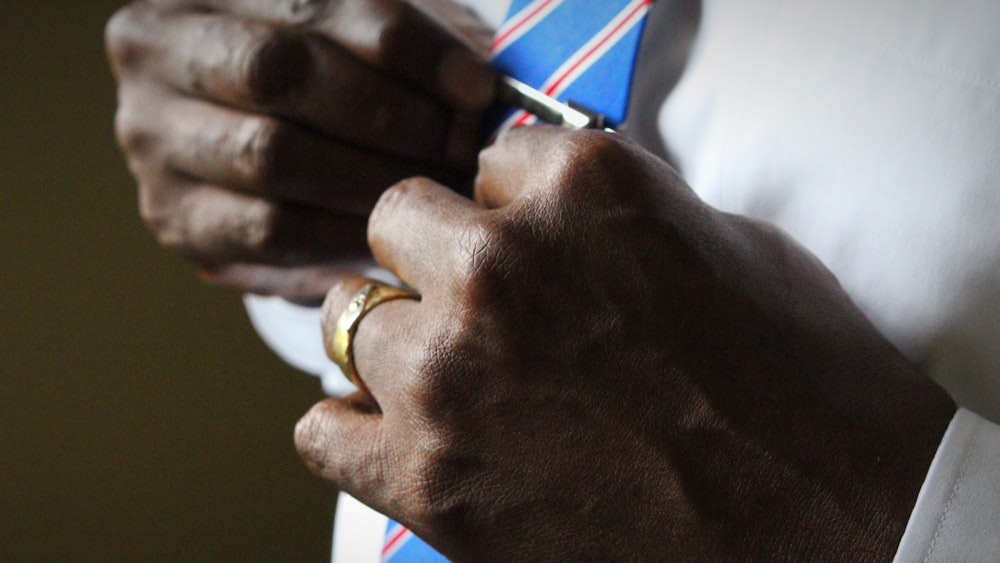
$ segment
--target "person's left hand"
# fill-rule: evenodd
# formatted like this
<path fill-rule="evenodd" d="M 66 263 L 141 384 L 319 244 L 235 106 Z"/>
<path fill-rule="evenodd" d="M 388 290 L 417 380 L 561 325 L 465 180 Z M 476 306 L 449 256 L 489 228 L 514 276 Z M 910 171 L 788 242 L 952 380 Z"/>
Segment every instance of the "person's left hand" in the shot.
<path fill-rule="evenodd" d="M 475 204 L 426 179 L 406 180 L 384 193 L 369 222 L 369 242 L 376 259 L 419 292 L 420 301 L 396 300 L 377 306 L 361 322 L 353 345 L 358 372 L 371 391 L 318 404 L 296 428 L 297 446 L 312 469 L 369 505 L 399 520 L 453 560 L 830 560 L 891 558 L 937 445 L 955 409 L 947 394 L 920 373 L 871 326 L 821 263 L 776 229 L 702 204 L 670 167 L 618 136 L 531 126 L 506 133 L 481 155 Z M 364 280 L 353 279 L 330 291 L 324 310 L 327 332 Z"/>

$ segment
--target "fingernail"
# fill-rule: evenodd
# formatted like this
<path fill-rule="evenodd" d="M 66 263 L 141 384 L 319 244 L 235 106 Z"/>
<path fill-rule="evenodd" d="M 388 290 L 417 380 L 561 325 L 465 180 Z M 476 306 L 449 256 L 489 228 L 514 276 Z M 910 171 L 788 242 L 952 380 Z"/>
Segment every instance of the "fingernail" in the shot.
<path fill-rule="evenodd" d="M 460 49 L 451 51 L 442 59 L 439 69 L 439 79 L 444 91 L 451 95 L 459 105 L 459 109 L 469 111 L 476 111 L 484 109 L 491 104 L 495 96 L 496 80 L 496 74 L 486 62 L 479 59 L 469 52 Z"/>

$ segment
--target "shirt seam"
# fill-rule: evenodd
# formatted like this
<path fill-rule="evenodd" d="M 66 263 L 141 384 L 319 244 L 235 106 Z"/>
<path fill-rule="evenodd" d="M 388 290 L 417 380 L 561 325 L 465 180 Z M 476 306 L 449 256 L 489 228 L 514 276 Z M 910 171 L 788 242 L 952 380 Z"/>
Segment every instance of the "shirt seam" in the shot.
<path fill-rule="evenodd" d="M 953 513 L 955 503 L 964 483 L 976 445 L 979 439 L 979 432 L 976 431 L 967 445 L 952 490 L 951 494 L 938 521 L 935 531 L 927 550 L 923 563 L 929 563 L 932 557 L 935 553 L 935 549 L 950 515 Z"/>

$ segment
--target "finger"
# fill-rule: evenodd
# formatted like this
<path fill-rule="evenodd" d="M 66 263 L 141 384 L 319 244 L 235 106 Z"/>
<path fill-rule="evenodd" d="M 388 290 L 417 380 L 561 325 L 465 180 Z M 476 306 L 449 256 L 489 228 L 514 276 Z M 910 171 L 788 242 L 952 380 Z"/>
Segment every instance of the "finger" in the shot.
<path fill-rule="evenodd" d="M 455 278 L 466 264 L 465 251 L 475 244 L 476 232 L 475 218 L 481 211 L 473 202 L 428 179 L 416 177 L 405 180 L 387 189 L 374 208 L 368 222 L 368 242 L 375 259 L 423 295 Z"/>
<path fill-rule="evenodd" d="M 575 158 L 571 150 L 571 137 L 577 133 L 587 134 L 591 132 L 574 132 L 555 126 L 539 125 L 512 128 L 500 134 L 491 145 L 479 153 L 479 167 L 474 189 L 475 201 L 485 207 L 492 209 L 508 205 L 526 193 L 546 184 L 546 180 L 553 175 L 553 171 L 560 168 L 572 168 L 570 161 Z"/>
<path fill-rule="evenodd" d="M 199 271 L 200 277 L 207 282 L 246 292 L 262 295 L 280 296 L 300 304 L 311 306 L 319 306 L 329 290 L 342 280 L 361 275 L 366 267 L 354 265 L 349 261 L 343 264 L 331 265 L 324 264 L 309 266 L 291 267 L 246 263 L 234 263 L 206 266 Z"/>
<path fill-rule="evenodd" d="M 334 259 L 358 258 L 366 254 L 363 218 L 337 215 L 322 209 L 247 195 L 205 184 L 187 183 L 162 176 L 140 182 L 140 214 L 163 246 L 204 265 L 239 262 L 293 266 L 329 262 Z"/>
<path fill-rule="evenodd" d="M 286 121 L 257 114 L 248 114 L 189 98 L 174 98 L 163 111 L 162 124 L 157 129 L 162 137 L 164 157 L 171 168 L 213 184 L 322 207 L 335 211 L 367 215 L 383 191 L 399 180 L 418 174 L 454 179 L 455 174 L 427 164 L 416 164 L 336 142 Z"/>
<path fill-rule="evenodd" d="M 159 0 L 157 4 L 166 5 L 211 8 L 251 18 L 314 30 L 331 40 L 342 45 L 366 62 L 404 79 L 461 111 L 480 111 L 493 101 L 496 78 L 485 55 L 487 47 L 479 40 L 486 34 L 483 26 L 473 26 L 468 15 L 456 18 L 454 8 L 449 6 L 447 17 L 455 26 L 446 26 L 443 21 L 401 0 Z M 465 33 L 455 31 L 457 26 Z"/>
<path fill-rule="evenodd" d="M 416 342 L 414 329 L 419 322 L 419 302 L 414 299 L 397 299 L 378 304 L 362 317 L 356 328 L 352 344 L 354 364 L 358 375 L 383 410 L 390 411 L 394 408 L 395 399 L 405 392 L 404 379 L 408 373 L 407 366 Z M 321 313 L 323 336 L 328 355 L 332 355 L 332 343 L 339 319 L 359 291 L 373 280 L 356 277 L 342 279 L 328 291 Z"/>
<path fill-rule="evenodd" d="M 133 9 L 141 13 L 131 18 L 131 26 L 119 25 L 121 38 L 112 41 L 112 51 L 121 53 L 119 67 L 140 69 L 159 77 L 179 90 L 245 111 L 277 115 L 364 147 L 406 157 L 442 160 L 464 158 L 475 144 L 474 133 L 469 127 L 454 128 L 455 138 L 451 138 L 453 113 L 432 98 L 375 70 L 338 45 L 317 36 L 215 13 L 183 13 L 167 18 Z"/>
<path fill-rule="evenodd" d="M 372 506 L 385 506 L 387 498 L 387 449 L 380 432 L 381 417 L 365 394 L 357 393 L 345 397 L 327 399 L 315 405 L 297 424 L 295 430 L 295 441 L 297 450 L 308 467 L 317 475 L 335 484 L 342 490 Z"/>

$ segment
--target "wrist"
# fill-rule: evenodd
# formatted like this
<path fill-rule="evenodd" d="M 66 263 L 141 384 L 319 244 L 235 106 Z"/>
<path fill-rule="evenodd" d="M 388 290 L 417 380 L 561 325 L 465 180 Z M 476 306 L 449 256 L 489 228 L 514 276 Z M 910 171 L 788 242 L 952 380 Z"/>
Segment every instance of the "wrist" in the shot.
<path fill-rule="evenodd" d="M 788 464 L 785 477 L 772 485 L 777 488 L 796 476 L 801 482 L 777 495 L 775 501 L 784 504 L 783 510 L 774 510 L 774 503 L 761 503 L 762 517 L 784 514 L 762 538 L 781 539 L 764 546 L 761 556 L 791 551 L 806 560 L 830 558 L 834 560 L 892 560 L 906 527 L 932 461 L 956 409 L 954 402 L 942 388 L 904 360 L 894 369 L 880 363 L 874 370 L 870 364 L 863 389 L 869 400 L 858 397 L 849 404 L 827 405 L 829 410 L 821 419 L 825 429 L 823 434 L 802 433 L 816 444 L 805 450 L 803 457 Z M 801 419 L 791 418 L 788 423 L 801 425 Z M 790 532 L 782 539 L 782 528 Z"/>

